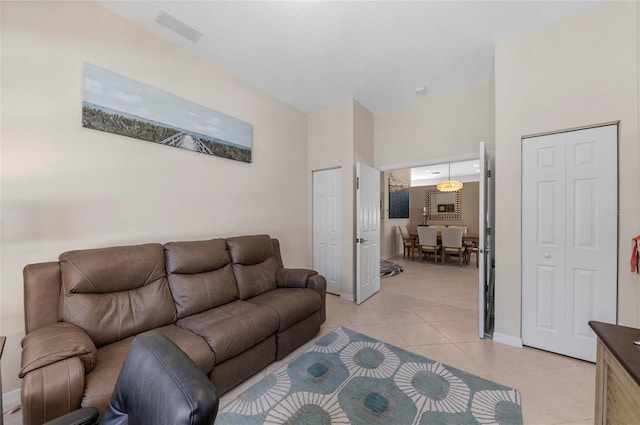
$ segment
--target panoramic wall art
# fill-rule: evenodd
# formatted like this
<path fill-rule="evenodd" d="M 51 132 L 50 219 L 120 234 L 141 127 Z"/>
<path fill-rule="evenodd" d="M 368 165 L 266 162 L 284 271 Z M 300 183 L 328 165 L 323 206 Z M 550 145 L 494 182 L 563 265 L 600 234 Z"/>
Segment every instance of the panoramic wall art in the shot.
<path fill-rule="evenodd" d="M 83 70 L 82 126 L 89 128 L 165 145 L 244 162 L 251 163 L 252 145 L 252 126 L 248 123 L 139 82 L 88 63 L 84 63 Z"/>

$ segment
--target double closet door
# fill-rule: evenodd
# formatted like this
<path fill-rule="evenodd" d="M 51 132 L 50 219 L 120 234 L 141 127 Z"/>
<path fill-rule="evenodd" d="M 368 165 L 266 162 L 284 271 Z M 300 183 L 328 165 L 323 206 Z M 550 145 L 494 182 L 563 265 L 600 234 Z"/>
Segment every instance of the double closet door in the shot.
<path fill-rule="evenodd" d="M 522 336 L 523 344 L 594 362 L 596 355 L 596 337 L 588 325 L 589 320 L 616 323 L 617 304 L 617 124 L 522 139 Z"/>

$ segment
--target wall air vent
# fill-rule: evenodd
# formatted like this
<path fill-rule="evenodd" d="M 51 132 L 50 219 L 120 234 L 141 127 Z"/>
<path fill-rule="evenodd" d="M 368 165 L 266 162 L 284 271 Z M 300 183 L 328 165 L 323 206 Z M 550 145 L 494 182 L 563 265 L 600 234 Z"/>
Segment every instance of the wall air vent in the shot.
<path fill-rule="evenodd" d="M 156 21 L 160 24 L 181 35 L 191 41 L 195 43 L 201 38 L 203 34 L 198 31 L 190 26 L 165 12 L 161 10 L 157 16 Z"/>

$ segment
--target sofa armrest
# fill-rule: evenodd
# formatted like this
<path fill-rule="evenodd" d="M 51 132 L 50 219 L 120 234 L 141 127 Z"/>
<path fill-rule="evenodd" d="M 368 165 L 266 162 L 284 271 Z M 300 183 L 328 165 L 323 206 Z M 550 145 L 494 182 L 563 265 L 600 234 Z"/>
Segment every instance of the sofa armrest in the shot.
<path fill-rule="evenodd" d="M 321 323 L 324 323 L 326 319 L 326 279 L 313 270 L 305 269 L 289 269 L 283 268 L 278 270 L 276 278 L 278 287 L 295 288 L 307 288 L 312 289 L 319 293 L 321 297 L 321 304 L 320 313 Z"/>
<path fill-rule="evenodd" d="M 95 365 L 97 354 L 97 350 L 91 338 L 80 328 L 72 324 L 64 322 L 57 323 L 43 326 L 28 334 L 22 341 L 22 368 L 19 374 L 20 378 L 24 378 L 26 374 L 37 369 L 71 358 L 76 357 L 82 362 L 85 374 L 91 371 Z"/>
<path fill-rule="evenodd" d="M 26 374 L 22 380 L 21 399 L 24 425 L 39 425 L 80 408 L 85 386 L 85 371 L 84 366 L 79 357 L 71 357 L 46 366 L 41 367 Z"/>
<path fill-rule="evenodd" d="M 318 274 L 316 271 L 307 269 L 292 269 L 282 268 L 278 269 L 276 277 L 277 282 L 277 286 L 283 288 L 304 288 L 308 287 L 308 279 L 313 276 Z"/>
<path fill-rule="evenodd" d="M 321 298 L 321 304 L 320 315 L 321 323 L 324 323 L 326 320 L 326 291 L 327 285 L 326 280 L 323 276 L 319 274 L 315 274 L 308 278 L 307 287 L 316 291 L 320 294 Z"/>

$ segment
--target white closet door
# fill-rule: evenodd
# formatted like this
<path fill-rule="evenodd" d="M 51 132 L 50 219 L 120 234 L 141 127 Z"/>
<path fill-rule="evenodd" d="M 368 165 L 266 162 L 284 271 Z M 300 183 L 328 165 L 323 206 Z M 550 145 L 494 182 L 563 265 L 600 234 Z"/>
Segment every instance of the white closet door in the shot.
<path fill-rule="evenodd" d="M 607 126 L 524 139 L 522 143 L 522 330 L 523 344 L 595 362 L 595 336 L 588 325 L 589 319 L 616 323 L 617 301 L 617 215 L 610 213 L 617 208 L 617 125 Z"/>

